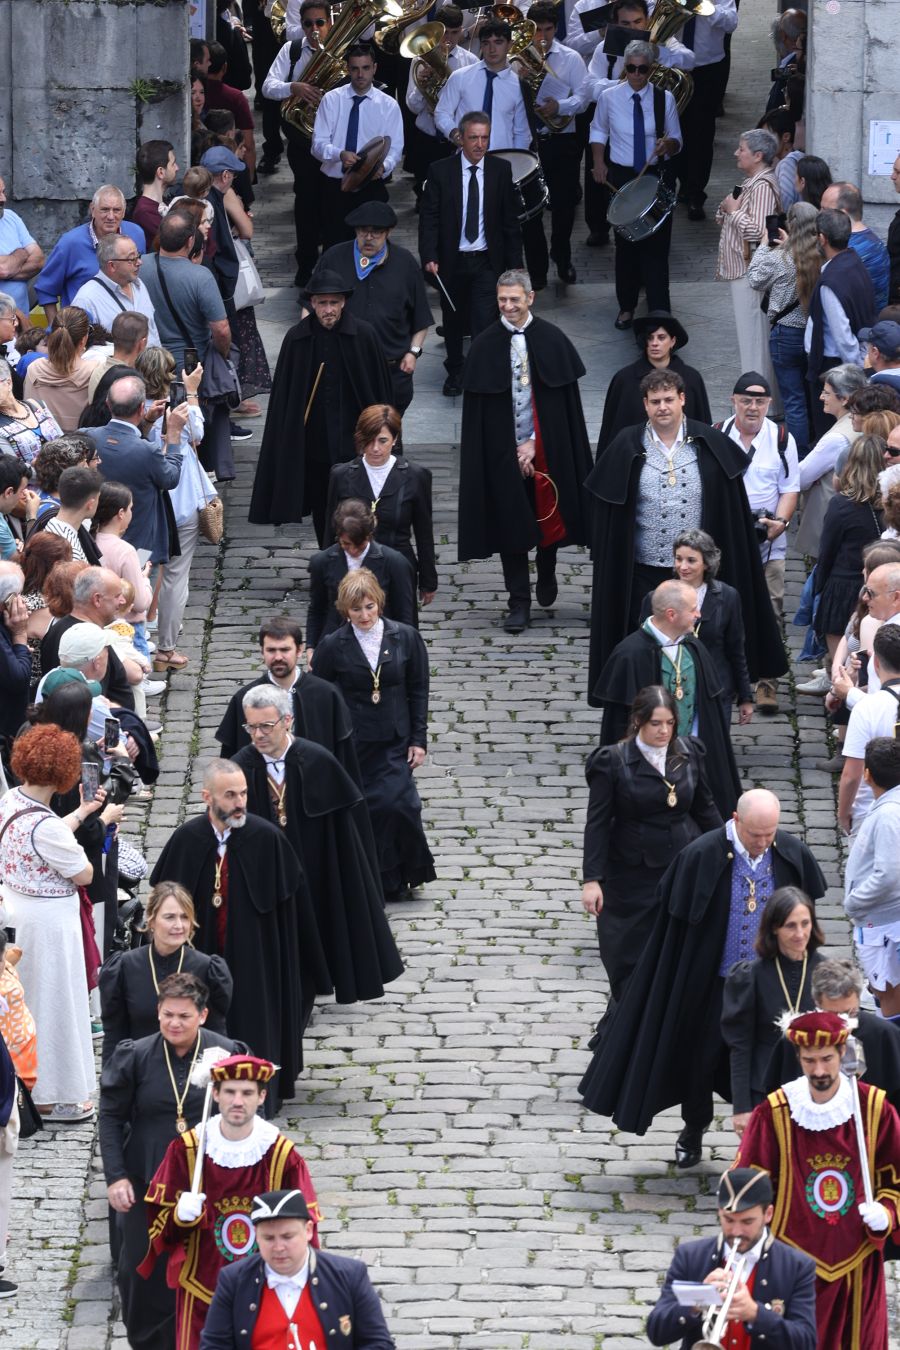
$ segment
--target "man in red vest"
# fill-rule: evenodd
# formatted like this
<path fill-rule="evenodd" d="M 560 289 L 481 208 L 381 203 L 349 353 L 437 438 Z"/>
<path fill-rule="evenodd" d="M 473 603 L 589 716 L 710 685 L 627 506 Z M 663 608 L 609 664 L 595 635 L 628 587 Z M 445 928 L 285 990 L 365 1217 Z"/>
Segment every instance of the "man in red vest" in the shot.
<path fill-rule="evenodd" d="M 222 1270 L 199 1346 L 201 1350 L 305 1350 L 312 1345 L 322 1349 L 339 1344 L 343 1350 L 395 1350 L 377 1295 L 363 1262 L 312 1249 L 313 1219 L 301 1190 L 280 1190 L 257 1195 L 250 1215 L 255 1228 L 259 1254 Z"/>

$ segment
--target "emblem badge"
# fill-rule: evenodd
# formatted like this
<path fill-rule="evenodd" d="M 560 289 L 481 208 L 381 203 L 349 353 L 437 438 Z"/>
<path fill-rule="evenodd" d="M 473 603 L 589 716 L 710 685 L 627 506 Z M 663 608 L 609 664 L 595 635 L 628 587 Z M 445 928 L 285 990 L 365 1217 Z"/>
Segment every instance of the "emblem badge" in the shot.
<path fill-rule="evenodd" d="M 772 1312 L 778 1315 L 783 1315 L 785 1308 L 785 1301 L 781 1299 L 774 1299 L 769 1306 Z"/>
<path fill-rule="evenodd" d="M 231 1201 L 230 1205 L 247 1205 L 246 1210 L 242 1208 L 230 1208 L 229 1201 L 224 1202 L 229 1208 L 228 1212 L 220 1213 L 215 1221 L 214 1236 L 216 1246 L 221 1256 L 229 1263 L 243 1258 L 255 1250 L 255 1228 L 249 1216 L 249 1207 L 250 1203 L 249 1198 L 245 1200 Z"/>
<path fill-rule="evenodd" d="M 343 1315 L 339 1317 L 339 1329 L 344 1336 L 350 1336 L 352 1331 L 352 1325 L 350 1315 Z"/>
<path fill-rule="evenodd" d="M 833 1226 L 851 1209 L 855 1199 L 855 1191 L 852 1179 L 847 1170 L 850 1160 L 848 1156 L 829 1154 L 817 1155 L 807 1160 L 813 1170 L 807 1178 L 805 1188 L 807 1200 L 813 1212 Z"/>

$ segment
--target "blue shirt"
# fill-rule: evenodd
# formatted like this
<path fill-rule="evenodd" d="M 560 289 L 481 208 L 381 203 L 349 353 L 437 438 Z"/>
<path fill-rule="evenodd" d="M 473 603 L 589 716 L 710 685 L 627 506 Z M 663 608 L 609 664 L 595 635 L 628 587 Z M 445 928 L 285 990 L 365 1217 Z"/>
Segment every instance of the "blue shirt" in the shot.
<path fill-rule="evenodd" d="M 14 559 L 17 555 L 16 543 L 15 538 L 6 520 L 5 515 L 0 514 L 0 559 L 5 560 Z"/>
<path fill-rule="evenodd" d="M 890 260 L 886 246 L 878 236 L 869 228 L 850 233 L 849 244 L 857 253 L 864 264 L 870 276 L 875 294 L 876 309 L 880 310 L 888 304 L 889 286 Z"/>
<path fill-rule="evenodd" d="M 63 234 L 53 248 L 44 267 L 35 279 L 34 286 L 37 299 L 40 303 L 60 304 L 64 307 L 72 303 L 72 299 L 81 286 L 98 273 L 97 252 L 92 241 L 89 224 L 85 223 Z M 143 230 L 132 222 L 123 220 L 120 226 L 121 233 L 132 240 L 141 254 L 145 253 L 146 243 Z"/>
<path fill-rule="evenodd" d="M 19 216 L 7 207 L 0 218 L 0 255 L 7 255 L 19 248 L 25 248 L 36 242 L 30 234 Z M 3 280 L 0 284 L 0 290 L 11 296 L 20 310 L 27 314 L 30 309 L 27 282 L 18 280 Z"/>

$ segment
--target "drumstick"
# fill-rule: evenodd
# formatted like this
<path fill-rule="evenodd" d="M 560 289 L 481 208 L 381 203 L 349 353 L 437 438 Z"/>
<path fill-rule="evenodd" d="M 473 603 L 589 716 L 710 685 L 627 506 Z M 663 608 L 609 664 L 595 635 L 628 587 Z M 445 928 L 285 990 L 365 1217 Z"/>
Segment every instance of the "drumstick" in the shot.
<path fill-rule="evenodd" d="M 440 274 L 436 272 L 432 274 L 437 281 L 445 297 L 453 312 L 456 313 L 457 309 L 450 296 L 439 275 Z"/>
<path fill-rule="evenodd" d="M 306 406 L 304 417 L 304 426 L 308 421 L 311 409 L 324 368 L 324 362 L 322 362 L 319 367 L 309 399 Z"/>

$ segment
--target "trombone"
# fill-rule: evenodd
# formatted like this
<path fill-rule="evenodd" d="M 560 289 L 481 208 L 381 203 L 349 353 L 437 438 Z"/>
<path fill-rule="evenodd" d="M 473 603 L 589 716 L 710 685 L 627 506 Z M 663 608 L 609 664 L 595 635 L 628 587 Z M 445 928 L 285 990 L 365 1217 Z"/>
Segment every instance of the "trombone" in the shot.
<path fill-rule="evenodd" d="M 722 1338 L 726 1328 L 730 1306 L 741 1283 L 747 1256 L 738 1254 L 733 1249 L 723 1270 L 729 1278 L 721 1303 L 718 1307 L 711 1307 L 704 1317 L 702 1327 L 702 1338 L 694 1344 L 694 1350 L 721 1350 Z"/>

